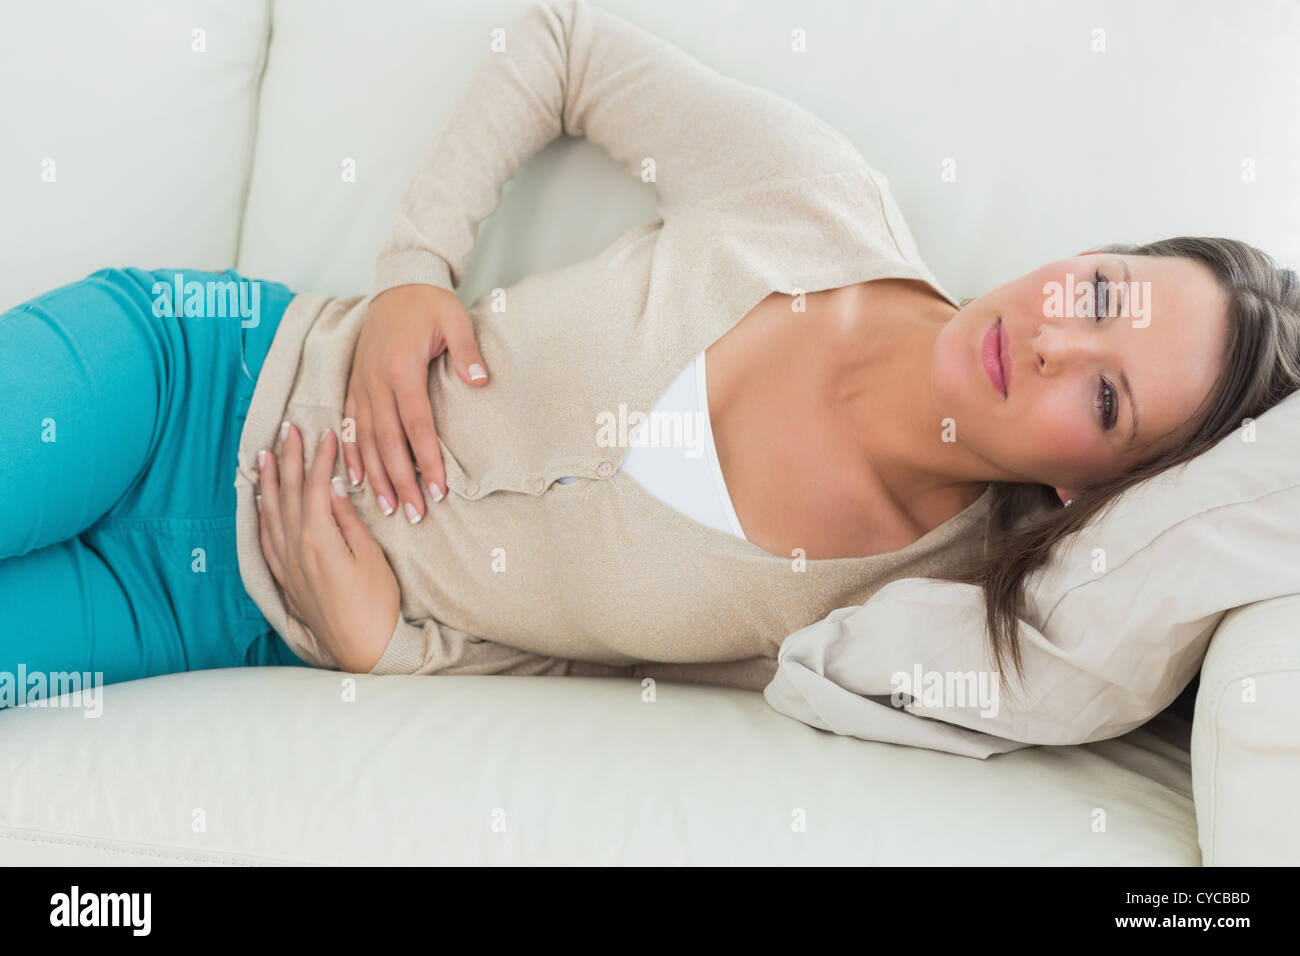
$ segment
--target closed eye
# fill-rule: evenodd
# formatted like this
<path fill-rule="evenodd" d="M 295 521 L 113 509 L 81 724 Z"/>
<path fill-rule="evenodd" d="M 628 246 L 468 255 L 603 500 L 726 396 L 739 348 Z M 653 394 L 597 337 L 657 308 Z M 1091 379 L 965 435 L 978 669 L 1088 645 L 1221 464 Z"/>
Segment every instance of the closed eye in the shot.
<path fill-rule="evenodd" d="M 1098 411 L 1098 415 L 1103 431 L 1110 431 L 1116 426 L 1118 414 L 1115 390 L 1104 377 L 1099 377 L 1097 395 L 1094 404 Z M 1099 324 L 1103 316 L 1109 315 L 1109 311 L 1103 304 L 1108 284 L 1101 274 L 1099 269 L 1095 274 L 1095 298 L 1097 315 L 1094 321 Z"/>

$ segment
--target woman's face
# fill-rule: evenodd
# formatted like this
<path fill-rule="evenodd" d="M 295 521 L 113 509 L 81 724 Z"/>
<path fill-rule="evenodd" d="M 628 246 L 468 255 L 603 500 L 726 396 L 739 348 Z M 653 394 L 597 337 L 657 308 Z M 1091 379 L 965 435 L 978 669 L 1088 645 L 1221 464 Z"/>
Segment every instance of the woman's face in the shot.
<path fill-rule="evenodd" d="M 1007 475 L 999 480 L 1036 482 L 1054 486 L 1064 499 L 1126 471 L 1149 454 L 1175 445 L 1191 426 L 1190 416 L 1207 394 L 1221 366 L 1226 328 L 1226 301 L 1212 273 L 1200 263 L 1183 258 L 1091 253 L 1050 264 L 978 297 L 957 313 L 936 337 L 931 387 L 942 415 L 954 419 L 956 440 Z M 986 370 L 983 347 L 986 334 L 999 320 L 1010 361 L 1003 393 Z"/>

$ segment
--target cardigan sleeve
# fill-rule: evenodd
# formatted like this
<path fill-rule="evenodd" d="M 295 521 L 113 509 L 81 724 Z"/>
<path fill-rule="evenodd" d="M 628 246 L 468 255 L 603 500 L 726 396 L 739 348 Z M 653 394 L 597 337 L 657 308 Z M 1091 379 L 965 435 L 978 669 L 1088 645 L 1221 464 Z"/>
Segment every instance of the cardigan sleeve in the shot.
<path fill-rule="evenodd" d="M 834 173 L 863 173 L 867 163 L 847 138 L 803 108 L 782 97 L 717 73 L 670 43 L 609 12 L 576 0 L 533 3 L 504 30 L 503 49 L 489 53 L 452 109 L 402 197 L 395 225 L 378 255 L 372 295 L 401 284 L 428 284 L 454 290 L 460 283 L 481 222 L 497 208 L 504 185 L 531 156 L 562 134 L 585 138 L 603 148 L 630 172 L 653 187 L 661 215 L 752 187 Z"/>
<path fill-rule="evenodd" d="M 777 666 L 777 658 L 757 656 L 733 661 L 682 663 L 660 662 L 644 662 L 634 665 L 631 676 L 639 680 L 649 677 L 655 680 L 711 685 L 758 692 L 762 692 L 774 677 Z"/>
<path fill-rule="evenodd" d="M 635 678 L 706 684 L 761 692 L 772 679 L 777 663 L 775 658 L 757 657 L 734 661 L 691 663 L 642 662 L 628 665 L 613 665 L 554 657 L 519 650 L 500 643 L 473 637 L 429 619 L 416 626 L 400 618 L 383 656 L 368 673 L 378 675 L 398 674 L 570 676 Z"/>
<path fill-rule="evenodd" d="M 633 665 L 612 665 L 554 657 L 523 651 L 506 645 L 475 637 L 427 618 L 417 626 L 400 617 L 384 653 L 369 673 L 377 675 L 404 674 L 433 675 L 487 675 L 633 677 Z"/>

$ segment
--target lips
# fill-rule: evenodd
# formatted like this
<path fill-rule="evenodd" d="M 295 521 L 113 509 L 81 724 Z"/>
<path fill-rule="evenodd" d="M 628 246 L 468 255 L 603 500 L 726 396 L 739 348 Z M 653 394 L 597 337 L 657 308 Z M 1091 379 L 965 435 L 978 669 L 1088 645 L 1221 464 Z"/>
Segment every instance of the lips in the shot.
<path fill-rule="evenodd" d="M 1000 334 L 1000 346 L 999 357 L 1002 374 L 1004 396 L 1009 394 L 1009 382 L 1012 375 L 1013 365 L 1010 349 L 1010 337 L 1000 317 L 998 323 Z"/>
<path fill-rule="evenodd" d="M 1006 364 L 1005 360 L 1006 346 L 1004 340 L 1005 336 L 1000 317 L 987 331 L 982 342 L 982 360 L 985 370 L 994 386 L 1005 400 L 1007 396 L 1005 368 Z"/>

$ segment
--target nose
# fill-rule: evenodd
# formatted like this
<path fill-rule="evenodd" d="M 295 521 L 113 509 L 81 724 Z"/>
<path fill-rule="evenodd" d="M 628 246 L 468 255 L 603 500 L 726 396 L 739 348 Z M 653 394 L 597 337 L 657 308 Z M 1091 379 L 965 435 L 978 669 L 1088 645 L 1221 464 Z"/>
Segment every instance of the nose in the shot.
<path fill-rule="evenodd" d="M 1074 363 L 1094 361 L 1104 353 L 1107 341 L 1094 330 L 1089 330 L 1048 322 L 1044 322 L 1037 330 L 1031 341 L 1031 345 L 1039 371 L 1045 374 L 1054 374 Z"/>

